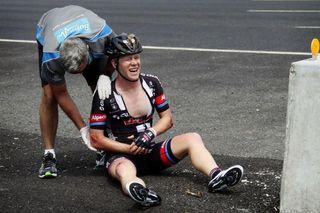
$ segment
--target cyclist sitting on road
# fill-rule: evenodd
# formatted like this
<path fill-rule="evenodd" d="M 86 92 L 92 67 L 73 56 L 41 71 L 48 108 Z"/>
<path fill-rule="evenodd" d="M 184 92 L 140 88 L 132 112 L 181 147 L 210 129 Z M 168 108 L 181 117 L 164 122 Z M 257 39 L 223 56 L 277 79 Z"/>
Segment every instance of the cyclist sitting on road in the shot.
<path fill-rule="evenodd" d="M 112 38 L 110 48 L 107 52 L 111 58 L 111 62 L 118 74 L 116 78 L 111 84 L 112 93 L 107 99 L 101 100 L 96 92 L 93 99 L 90 120 L 90 126 L 91 144 L 94 148 L 105 151 L 105 159 L 107 171 L 110 176 L 120 181 L 124 193 L 143 206 L 152 206 L 161 204 L 161 197 L 147 188 L 145 182 L 138 176 L 155 172 L 160 171 L 177 163 L 187 156 L 190 156 L 192 164 L 196 169 L 209 177 L 208 190 L 211 192 L 220 192 L 226 189 L 227 187 L 236 185 L 241 180 L 243 172 L 242 166 L 238 165 L 233 166 L 225 170 L 221 170 L 203 143 L 202 139 L 198 133 L 188 133 L 176 136 L 155 144 L 154 140 L 157 136 L 165 132 L 173 126 L 173 120 L 170 108 L 163 91 L 162 85 L 156 76 L 141 73 L 141 67 L 140 54 L 142 51 L 142 47 L 137 37 L 133 35 L 121 34 Z M 154 110 L 156 110 L 159 116 L 159 120 L 152 126 Z"/>

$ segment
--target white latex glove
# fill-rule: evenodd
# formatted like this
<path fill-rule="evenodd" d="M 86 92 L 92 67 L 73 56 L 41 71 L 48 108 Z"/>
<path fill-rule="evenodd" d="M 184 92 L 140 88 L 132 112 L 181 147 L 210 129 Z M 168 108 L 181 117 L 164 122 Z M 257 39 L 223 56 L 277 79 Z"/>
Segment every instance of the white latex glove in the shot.
<path fill-rule="evenodd" d="M 98 80 L 97 83 L 97 88 L 98 94 L 100 99 L 104 100 L 104 99 L 108 98 L 111 93 L 111 82 L 109 77 L 105 75 L 100 75 Z"/>
<path fill-rule="evenodd" d="M 90 136 L 89 127 L 87 126 L 84 127 L 80 129 L 81 136 L 83 140 L 83 142 L 89 149 L 93 151 L 97 151 L 93 146 L 92 148 L 91 143 Z"/>

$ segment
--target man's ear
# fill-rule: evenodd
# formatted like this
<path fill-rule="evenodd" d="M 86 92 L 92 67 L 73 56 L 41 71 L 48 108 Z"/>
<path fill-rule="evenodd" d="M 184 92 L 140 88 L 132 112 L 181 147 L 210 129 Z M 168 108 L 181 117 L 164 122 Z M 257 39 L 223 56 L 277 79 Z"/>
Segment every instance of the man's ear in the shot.
<path fill-rule="evenodd" d="M 114 69 L 116 69 L 117 65 L 117 63 L 116 59 L 111 59 L 111 63 Z"/>

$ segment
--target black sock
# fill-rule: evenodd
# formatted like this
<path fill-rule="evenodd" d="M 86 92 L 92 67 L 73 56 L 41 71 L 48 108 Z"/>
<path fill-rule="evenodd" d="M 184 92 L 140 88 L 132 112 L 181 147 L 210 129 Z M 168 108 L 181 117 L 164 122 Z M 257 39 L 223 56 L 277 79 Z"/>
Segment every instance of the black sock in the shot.
<path fill-rule="evenodd" d="M 217 167 L 213 169 L 212 169 L 209 174 L 209 175 L 211 178 L 212 179 L 218 174 L 220 174 L 218 173 L 222 170 L 218 167 Z"/>

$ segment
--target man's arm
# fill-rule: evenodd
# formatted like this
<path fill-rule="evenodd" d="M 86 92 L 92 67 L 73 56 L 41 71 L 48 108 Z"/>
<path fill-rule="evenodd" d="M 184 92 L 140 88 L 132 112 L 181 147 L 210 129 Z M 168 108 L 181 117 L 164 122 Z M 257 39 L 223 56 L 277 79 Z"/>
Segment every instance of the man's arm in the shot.
<path fill-rule="evenodd" d="M 108 152 L 124 153 L 128 153 L 127 154 L 131 151 L 129 151 L 130 145 L 123 143 L 118 142 L 109 138 L 105 136 L 104 135 L 104 131 L 99 129 L 90 129 L 90 131 L 91 143 L 93 147 L 100 150 L 104 150 Z"/>
<path fill-rule="evenodd" d="M 85 123 L 83 120 L 77 107 L 70 96 L 67 90 L 66 83 L 59 85 L 50 85 L 51 88 L 54 96 L 58 103 L 61 108 L 72 121 L 79 130 L 83 127 L 87 125 Z"/>
<path fill-rule="evenodd" d="M 129 145 L 129 144 L 122 143 L 111 139 L 104 136 L 104 132 L 103 130 L 95 129 L 90 129 L 91 145 L 95 148 L 100 150 L 104 150 L 108 152 L 122 153 L 127 154 L 137 155 L 138 154 L 147 154 L 147 150 L 144 149 L 140 147 L 136 147 L 133 143 Z"/>
<path fill-rule="evenodd" d="M 156 124 L 151 128 L 146 129 L 144 132 L 139 133 L 138 137 L 135 140 L 130 149 L 131 152 L 135 152 L 140 149 L 143 149 L 147 154 L 149 149 L 152 149 L 154 142 L 153 140 L 156 136 L 161 134 L 165 132 L 173 126 L 173 120 L 171 111 L 168 107 L 168 109 L 162 112 L 158 112 L 160 118 Z"/>
<path fill-rule="evenodd" d="M 157 122 L 152 128 L 155 130 L 157 136 L 165 132 L 173 126 L 173 117 L 170 108 L 162 112 L 160 112 L 158 113 L 160 118 Z"/>

